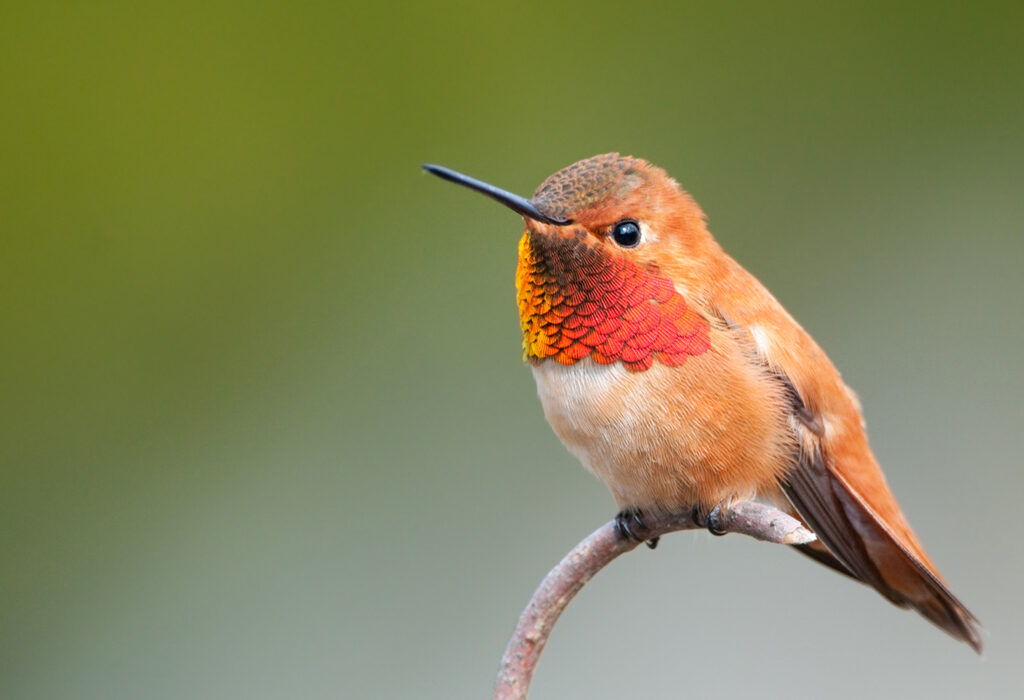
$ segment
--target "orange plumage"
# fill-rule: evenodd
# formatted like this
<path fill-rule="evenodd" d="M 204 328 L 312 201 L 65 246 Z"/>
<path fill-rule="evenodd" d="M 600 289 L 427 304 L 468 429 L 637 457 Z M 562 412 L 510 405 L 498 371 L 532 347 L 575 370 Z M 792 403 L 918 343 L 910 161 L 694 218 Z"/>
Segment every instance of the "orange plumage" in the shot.
<path fill-rule="evenodd" d="M 765 499 L 803 519 L 820 539 L 803 552 L 868 584 L 897 605 L 912 607 L 951 635 L 981 650 L 977 620 L 949 591 L 904 518 L 869 448 L 858 401 L 819 346 L 754 277 L 725 253 L 711 237 L 699 206 L 664 171 L 638 159 L 607 153 L 575 164 L 547 178 L 530 201 L 437 166 L 426 166 L 438 175 L 485 193 L 524 215 L 526 223 L 516 279 L 526 358 L 531 362 L 546 417 L 568 448 L 609 487 L 620 507 L 633 512 L 725 508 L 739 499 Z"/>

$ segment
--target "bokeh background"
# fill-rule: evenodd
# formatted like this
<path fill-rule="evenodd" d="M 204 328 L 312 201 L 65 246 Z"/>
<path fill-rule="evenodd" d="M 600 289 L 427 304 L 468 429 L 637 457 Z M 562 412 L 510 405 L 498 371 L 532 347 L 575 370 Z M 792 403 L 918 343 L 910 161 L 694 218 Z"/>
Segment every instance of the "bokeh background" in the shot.
<path fill-rule="evenodd" d="M 549 173 L 583 157 L 614 150 L 649 158 L 681 181 L 702 204 L 722 245 L 764 281 L 825 347 L 863 399 L 874 447 L 914 526 L 955 590 L 985 622 L 988 648 L 981 660 L 911 613 L 793 553 L 736 537 L 680 534 L 619 560 L 593 581 L 561 619 L 536 675 L 533 697 L 1024 698 L 1024 548 L 1021 544 L 1024 246 L 1024 13 L 1018 3 L 473 3 L 204 3 L 3 3 L 0 24 L 0 697 L 21 700 L 72 698 L 486 698 L 507 636 L 536 583 L 567 549 L 613 514 L 613 501 L 560 445 L 543 420 L 530 373 L 521 363 L 512 276 L 521 221 L 495 203 L 422 174 L 420 162 L 439 161 L 527 195 Z"/>

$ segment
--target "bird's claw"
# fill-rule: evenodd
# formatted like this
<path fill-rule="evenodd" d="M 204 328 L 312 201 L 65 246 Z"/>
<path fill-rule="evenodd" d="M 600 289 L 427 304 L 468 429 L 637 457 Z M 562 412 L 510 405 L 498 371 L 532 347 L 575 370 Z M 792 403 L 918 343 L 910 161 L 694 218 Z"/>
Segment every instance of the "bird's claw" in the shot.
<path fill-rule="evenodd" d="M 649 549 L 655 549 L 660 537 L 650 537 L 651 530 L 644 521 L 642 513 L 639 509 L 628 508 L 619 512 L 615 517 L 615 529 L 620 537 L 637 542 L 645 542 Z"/>
<path fill-rule="evenodd" d="M 724 529 L 721 522 L 723 516 L 721 503 L 713 507 L 710 511 L 705 514 L 699 506 L 694 508 L 691 514 L 691 518 L 696 525 L 707 529 L 710 534 L 717 536 L 721 536 L 726 535 L 728 531 Z"/>

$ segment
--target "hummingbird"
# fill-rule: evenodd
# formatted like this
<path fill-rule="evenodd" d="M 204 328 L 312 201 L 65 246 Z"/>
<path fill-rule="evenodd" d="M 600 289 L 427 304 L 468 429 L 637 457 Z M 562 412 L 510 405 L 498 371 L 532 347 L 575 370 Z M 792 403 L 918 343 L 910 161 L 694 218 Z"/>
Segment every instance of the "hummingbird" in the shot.
<path fill-rule="evenodd" d="M 949 589 L 908 524 L 870 448 L 858 398 L 817 343 L 754 276 L 722 250 L 709 231 L 701 207 L 665 171 L 642 159 L 610 153 L 579 161 L 549 176 L 529 199 L 438 165 L 423 165 L 427 171 L 495 199 L 522 216 L 526 227 L 519 242 L 516 287 L 525 361 L 531 366 L 546 419 L 570 452 L 607 485 L 619 507 L 616 523 L 620 534 L 642 541 L 644 514 L 688 512 L 717 535 L 716 519 L 734 503 L 757 498 L 804 521 L 818 539 L 797 549 L 813 559 L 870 586 L 897 606 L 912 608 L 949 634 L 981 653 L 980 623 Z"/>

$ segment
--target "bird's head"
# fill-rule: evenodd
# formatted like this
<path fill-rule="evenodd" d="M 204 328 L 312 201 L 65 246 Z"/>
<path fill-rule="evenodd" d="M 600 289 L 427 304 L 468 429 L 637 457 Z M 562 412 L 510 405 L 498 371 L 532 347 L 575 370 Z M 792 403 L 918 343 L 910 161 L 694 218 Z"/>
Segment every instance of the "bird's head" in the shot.
<path fill-rule="evenodd" d="M 582 160 L 549 176 L 529 200 L 440 166 L 424 165 L 429 172 L 492 197 L 523 216 L 527 227 L 520 242 L 517 287 L 526 358 L 536 362 L 549 358 L 571 365 L 587 356 L 602 365 L 621 360 L 630 371 L 649 369 L 655 359 L 669 365 L 679 364 L 688 356 L 704 352 L 708 346 L 708 322 L 680 296 L 674 281 L 698 260 L 703 250 L 712 245 L 699 206 L 662 170 L 642 160 L 611 153 Z"/>

